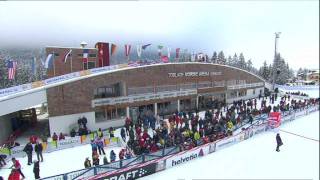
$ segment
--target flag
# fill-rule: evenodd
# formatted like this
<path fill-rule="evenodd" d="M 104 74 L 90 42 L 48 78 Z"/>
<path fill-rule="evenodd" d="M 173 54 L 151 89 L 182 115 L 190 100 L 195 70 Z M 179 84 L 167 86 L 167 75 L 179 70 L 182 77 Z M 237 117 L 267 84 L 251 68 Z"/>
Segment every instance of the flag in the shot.
<path fill-rule="evenodd" d="M 162 45 L 158 45 L 158 54 L 161 58 L 161 51 L 163 47 Z"/>
<path fill-rule="evenodd" d="M 32 61 L 31 69 L 32 68 L 31 70 L 33 75 L 36 75 L 36 57 L 34 57 Z"/>
<path fill-rule="evenodd" d="M 7 65 L 8 69 L 8 79 L 11 80 L 15 78 L 16 69 L 17 67 L 17 63 L 16 61 L 12 61 L 10 60 Z"/>
<path fill-rule="evenodd" d="M 180 48 L 176 48 L 176 58 L 178 59 L 179 58 L 179 54 Z"/>
<path fill-rule="evenodd" d="M 168 63 L 169 61 L 169 60 L 168 56 L 161 56 L 161 59 L 163 63 Z"/>
<path fill-rule="evenodd" d="M 84 49 L 83 52 L 83 63 L 87 63 L 88 61 L 88 56 L 89 50 L 88 49 Z"/>
<path fill-rule="evenodd" d="M 53 60 L 54 60 L 53 54 L 48 54 L 48 55 L 45 62 L 45 68 L 49 69 L 49 67 L 50 69 L 53 64 Z"/>
<path fill-rule="evenodd" d="M 145 44 L 147 45 L 143 45 L 142 48 L 144 50 L 149 46 L 152 44 Z"/>
<path fill-rule="evenodd" d="M 141 45 L 137 45 L 137 54 L 139 58 L 141 57 L 142 47 Z"/>
<path fill-rule="evenodd" d="M 171 48 L 169 46 L 167 49 L 168 55 L 169 60 L 170 58 L 170 54 Z"/>
<path fill-rule="evenodd" d="M 116 51 L 117 46 L 115 44 L 111 44 L 111 57 Z"/>
<path fill-rule="evenodd" d="M 131 45 L 126 44 L 125 47 L 125 55 L 128 56 L 129 56 L 131 48 Z"/>
<path fill-rule="evenodd" d="M 95 46 L 98 50 L 98 57 L 99 67 L 108 66 L 110 65 L 110 60 L 109 47 L 109 43 L 101 42 L 97 42 Z"/>
<path fill-rule="evenodd" d="M 71 49 L 65 54 L 67 55 L 65 55 L 63 60 L 65 61 L 63 61 L 65 64 L 72 51 L 72 49 Z"/>

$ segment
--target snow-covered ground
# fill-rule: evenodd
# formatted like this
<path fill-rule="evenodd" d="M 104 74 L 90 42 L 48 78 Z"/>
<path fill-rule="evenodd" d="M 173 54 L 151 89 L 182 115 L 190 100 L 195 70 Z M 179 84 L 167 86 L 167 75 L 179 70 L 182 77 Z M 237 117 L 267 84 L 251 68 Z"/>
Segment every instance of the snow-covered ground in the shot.
<path fill-rule="evenodd" d="M 319 179 L 319 154 L 319 143 L 286 133 L 281 133 L 284 143 L 279 154 L 275 150 L 275 136 L 274 132 L 266 132 L 248 140 L 193 161 L 164 171 L 147 177 L 144 179 L 165 179 L 210 178 L 236 178 L 240 179 L 247 178 L 308 178 Z M 90 145 L 85 145 L 72 148 L 66 149 L 44 154 L 44 162 L 40 164 L 40 177 L 46 177 L 66 173 L 72 171 L 79 170 L 84 168 L 84 161 L 87 156 L 91 159 L 91 149 Z M 319 111 L 310 115 L 285 124 L 280 129 L 316 139 L 319 139 Z M 28 180 L 34 177 L 32 170 L 33 166 L 27 166 L 27 157 L 18 159 L 22 165 L 22 170 Z M 319 90 L 310 90 L 306 91 L 300 91 L 310 95 L 310 97 L 319 97 Z M 0 169 L 0 175 L 7 179 L 10 169 Z M 114 149 L 117 155 L 121 148 L 105 148 L 108 160 L 111 149 Z M 119 128 L 114 135 L 120 137 Z M 204 117 L 204 112 L 200 112 L 200 117 Z M 260 102 L 259 100 L 256 107 L 260 108 Z M 12 165 L 10 161 L 6 168 Z M 100 156 L 101 163 L 103 156 Z M 37 159 L 34 155 L 32 159 Z M 270 103 L 268 98 L 267 103 Z"/>
<path fill-rule="evenodd" d="M 284 145 L 280 147 L 280 152 L 275 152 L 276 142 L 275 138 L 276 134 L 273 130 L 264 133 L 256 135 L 249 139 L 216 152 L 192 161 L 143 178 L 145 180 L 173 180 L 182 179 L 186 180 L 193 179 L 312 179 L 316 180 L 319 179 L 319 141 L 315 141 L 307 139 L 294 135 L 288 133 L 280 132 Z M 292 122 L 287 123 L 281 126 L 279 130 L 283 130 L 319 140 L 319 112 L 315 112 L 307 116 L 299 118 Z"/>

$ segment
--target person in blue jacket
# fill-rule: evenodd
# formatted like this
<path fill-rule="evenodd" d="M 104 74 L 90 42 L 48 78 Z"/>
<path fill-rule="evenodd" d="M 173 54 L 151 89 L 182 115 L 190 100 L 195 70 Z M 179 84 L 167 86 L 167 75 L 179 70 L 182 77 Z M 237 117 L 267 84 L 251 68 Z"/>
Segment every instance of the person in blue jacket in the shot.
<path fill-rule="evenodd" d="M 111 149 L 110 156 L 110 161 L 113 162 L 115 161 L 116 157 L 116 155 L 114 151 L 112 150 Z"/>

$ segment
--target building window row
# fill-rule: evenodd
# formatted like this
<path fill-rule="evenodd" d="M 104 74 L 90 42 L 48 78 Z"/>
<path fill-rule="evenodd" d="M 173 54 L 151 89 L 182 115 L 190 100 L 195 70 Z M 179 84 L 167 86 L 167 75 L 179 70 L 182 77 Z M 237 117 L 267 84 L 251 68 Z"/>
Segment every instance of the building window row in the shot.
<path fill-rule="evenodd" d="M 126 109 L 124 108 L 106 108 L 106 109 L 95 111 L 95 119 L 96 123 L 100 122 L 104 122 L 109 120 L 118 119 L 122 119 L 126 117 Z"/>

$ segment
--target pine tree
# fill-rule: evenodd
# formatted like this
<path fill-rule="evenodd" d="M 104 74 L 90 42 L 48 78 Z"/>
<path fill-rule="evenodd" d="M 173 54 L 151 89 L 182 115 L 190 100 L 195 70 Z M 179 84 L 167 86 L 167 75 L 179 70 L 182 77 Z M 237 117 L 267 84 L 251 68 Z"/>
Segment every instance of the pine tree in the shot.
<path fill-rule="evenodd" d="M 212 63 L 217 63 L 217 58 L 218 60 L 217 53 L 215 50 L 211 59 Z"/>
<path fill-rule="evenodd" d="M 232 66 L 237 67 L 239 67 L 239 62 L 237 61 L 239 61 L 236 53 L 235 53 L 232 60 Z"/>
<path fill-rule="evenodd" d="M 218 63 L 221 64 L 226 64 L 226 61 L 223 51 L 220 51 L 218 55 Z"/>
<path fill-rule="evenodd" d="M 241 54 L 240 52 L 239 59 L 239 68 L 244 69 L 246 69 L 246 64 L 245 59 L 242 52 Z"/>
<path fill-rule="evenodd" d="M 232 64 L 232 59 L 230 55 L 229 55 L 226 63 L 228 64 L 226 65 L 232 66 L 233 62 Z"/>
<path fill-rule="evenodd" d="M 246 69 L 251 72 L 253 68 L 253 63 L 252 65 L 251 59 L 249 59 L 246 66 Z"/>

